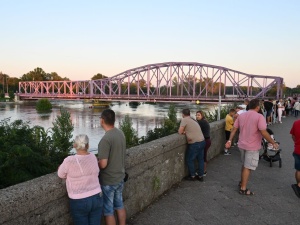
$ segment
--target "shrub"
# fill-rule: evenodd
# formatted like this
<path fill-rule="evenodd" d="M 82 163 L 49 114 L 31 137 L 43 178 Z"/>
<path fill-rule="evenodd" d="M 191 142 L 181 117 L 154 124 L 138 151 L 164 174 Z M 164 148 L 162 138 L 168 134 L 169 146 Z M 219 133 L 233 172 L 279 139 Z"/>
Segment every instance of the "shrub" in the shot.
<path fill-rule="evenodd" d="M 153 130 L 149 130 L 147 133 L 147 135 L 142 137 L 139 142 L 140 144 L 148 142 L 167 136 L 171 134 L 176 133 L 179 127 L 179 124 L 177 120 L 176 111 L 174 104 L 170 105 L 168 112 L 168 118 L 165 118 L 160 128 L 156 128 Z"/>
<path fill-rule="evenodd" d="M 70 119 L 70 115 L 66 110 L 61 110 L 61 116 L 58 116 L 53 124 L 55 126 L 46 130 L 42 127 L 38 126 L 29 127 L 29 122 L 25 122 L 20 119 L 10 123 L 10 119 L 7 119 L 0 121 L 0 188 L 3 188 L 41 176 L 55 171 L 69 153 L 72 147 L 72 141 L 69 141 L 72 137 L 73 126 Z"/>
<path fill-rule="evenodd" d="M 51 156 L 56 158 L 54 160 L 61 162 L 69 153 L 72 148 L 73 144 L 73 140 L 71 140 L 74 127 L 72 124 L 70 117 L 70 113 L 67 110 L 60 108 L 61 115 L 56 118 L 55 122 L 53 122 L 53 128 L 51 128 L 52 138 L 53 144 L 52 149 Z"/>
<path fill-rule="evenodd" d="M 123 132 L 125 136 L 126 142 L 126 146 L 127 148 L 132 147 L 138 145 L 138 139 L 137 132 L 132 126 L 132 121 L 128 115 L 126 115 L 124 119 L 119 123 L 119 127 Z"/>
<path fill-rule="evenodd" d="M 38 101 L 36 105 L 36 110 L 39 112 L 50 112 L 52 110 L 52 106 L 51 102 L 47 99 L 42 99 L 38 100 Z"/>
<path fill-rule="evenodd" d="M 14 101 L 15 95 L 13 91 L 9 91 L 9 97 L 10 101 Z"/>

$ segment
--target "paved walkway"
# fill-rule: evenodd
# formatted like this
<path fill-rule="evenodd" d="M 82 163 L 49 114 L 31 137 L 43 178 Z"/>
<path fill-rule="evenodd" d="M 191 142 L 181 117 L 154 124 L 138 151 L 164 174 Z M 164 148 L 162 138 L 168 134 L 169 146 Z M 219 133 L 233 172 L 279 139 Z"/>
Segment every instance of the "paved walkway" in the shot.
<path fill-rule="evenodd" d="M 229 225 L 257 225 L 264 224 L 277 225 L 281 224 L 288 225 L 295 224 L 300 225 L 300 199 L 297 198 L 290 185 L 295 183 L 294 172 L 294 161 L 292 156 L 293 148 L 293 142 L 289 133 L 291 127 L 296 118 L 292 117 L 283 118 L 283 123 L 271 125 L 270 128 L 275 134 L 275 139 L 281 143 L 280 146 L 282 150 L 282 168 L 279 167 L 276 161 L 271 168 L 268 162 L 262 159 L 259 163 L 257 170 L 251 174 L 248 186 L 250 190 L 255 192 L 255 196 L 243 196 L 238 193 L 238 183 L 240 179 L 240 154 L 237 148 L 233 148 L 231 156 L 220 155 L 208 163 L 208 173 L 204 182 L 200 182 L 182 181 L 179 185 L 168 192 L 160 199 L 138 215 L 130 219 L 128 225 L 197 225 L 201 224 L 208 225 L 228 224 Z"/>

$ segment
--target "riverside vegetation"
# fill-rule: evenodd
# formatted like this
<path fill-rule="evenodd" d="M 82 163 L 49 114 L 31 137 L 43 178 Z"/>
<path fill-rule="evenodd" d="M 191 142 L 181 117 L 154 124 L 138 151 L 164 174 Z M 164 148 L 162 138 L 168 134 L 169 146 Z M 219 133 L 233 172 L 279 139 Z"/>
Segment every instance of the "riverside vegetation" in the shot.
<path fill-rule="evenodd" d="M 56 171 L 63 159 L 69 155 L 72 148 L 72 133 L 74 129 L 70 117 L 70 113 L 64 109 L 60 109 L 61 115 L 57 117 L 53 123 L 53 127 L 46 130 L 40 126 L 36 126 L 30 127 L 30 123 L 20 120 L 16 120 L 10 123 L 10 118 L 0 121 L 0 189 L 13 185 Z M 138 138 L 137 133 L 133 128 L 131 119 L 127 114 L 119 124 L 119 128 L 125 133 L 126 143 L 128 148 L 170 135 L 178 131 L 179 123 L 176 116 L 176 110 L 174 105 L 170 105 L 168 112 L 168 116 L 163 122 L 160 127 L 148 131 L 146 136 Z M 217 115 L 217 110 L 214 112 L 209 112 L 206 116 L 209 122 L 216 121 Z M 229 108 L 224 106 L 221 110 L 221 119 L 225 118 Z"/>
<path fill-rule="evenodd" d="M 43 127 L 37 126 L 30 127 L 29 122 L 25 122 L 20 119 L 10 123 L 10 119 L 7 119 L 0 121 L 0 188 L 3 188 L 41 176 L 55 171 L 64 159 L 69 153 L 72 148 L 72 136 L 73 126 L 70 119 L 70 115 L 68 111 L 61 109 L 61 115 L 57 117 L 53 123 L 53 127 L 46 130 Z"/>
<path fill-rule="evenodd" d="M 36 108 L 37 112 L 42 113 L 46 112 L 50 112 L 52 110 L 52 106 L 51 102 L 47 99 L 39 99 L 36 105 Z"/>

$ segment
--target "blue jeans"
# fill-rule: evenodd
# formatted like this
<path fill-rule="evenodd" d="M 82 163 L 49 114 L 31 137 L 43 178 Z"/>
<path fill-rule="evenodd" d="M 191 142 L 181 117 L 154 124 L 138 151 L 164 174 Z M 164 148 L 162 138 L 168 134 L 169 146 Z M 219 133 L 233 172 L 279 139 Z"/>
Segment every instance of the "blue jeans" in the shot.
<path fill-rule="evenodd" d="M 188 144 L 188 147 L 186 155 L 186 160 L 190 176 L 195 176 L 195 159 L 197 159 L 198 163 L 198 174 L 200 177 L 203 176 L 204 172 L 204 157 L 205 141 L 201 141 L 203 142 L 196 142 L 192 144 Z"/>
<path fill-rule="evenodd" d="M 123 191 L 124 183 L 122 180 L 119 184 L 113 185 L 102 185 L 101 187 L 103 192 L 104 202 L 104 216 L 109 216 L 114 215 L 114 210 L 122 209 L 124 208 L 123 201 L 122 193 Z"/>
<path fill-rule="evenodd" d="M 86 198 L 80 199 L 69 199 L 70 207 L 70 211 L 75 225 L 97 225 L 101 224 L 102 213 L 103 207 L 103 200 L 102 193 L 100 193 Z"/>

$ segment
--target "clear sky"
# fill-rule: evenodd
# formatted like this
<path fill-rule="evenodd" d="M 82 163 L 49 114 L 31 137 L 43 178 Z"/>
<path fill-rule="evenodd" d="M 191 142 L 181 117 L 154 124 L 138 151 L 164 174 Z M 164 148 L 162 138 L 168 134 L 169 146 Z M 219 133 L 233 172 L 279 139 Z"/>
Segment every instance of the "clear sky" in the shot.
<path fill-rule="evenodd" d="M 148 64 L 174 61 L 183 62 L 196 62 L 222 66 L 250 74 L 280 76 L 284 78 L 286 85 L 290 87 L 296 87 L 300 82 L 300 0 L 294 0 L 160 0 L 92 0 L 0 0 L 0 71 L 12 77 L 19 77 L 37 67 L 41 67 L 47 73 L 56 72 L 61 76 L 76 80 L 90 79 L 94 74 L 101 73 L 107 76 L 113 76 L 126 70 Z"/>

